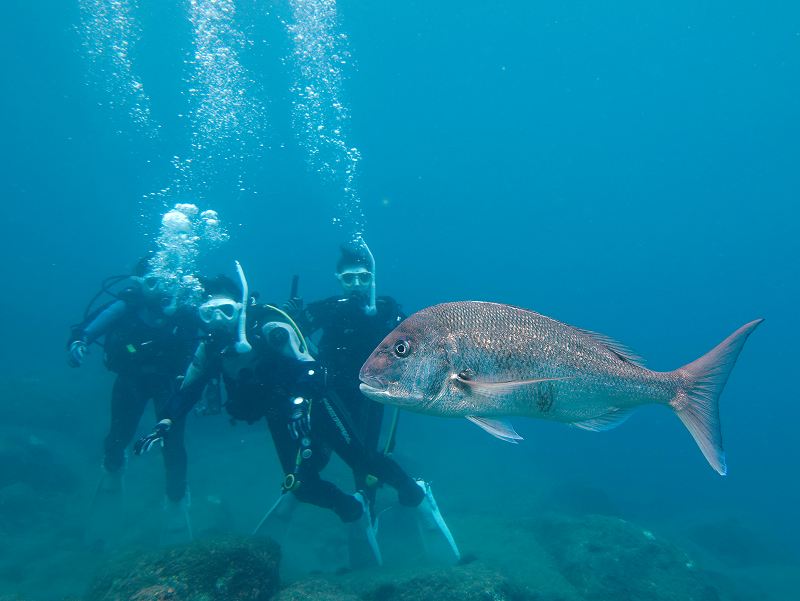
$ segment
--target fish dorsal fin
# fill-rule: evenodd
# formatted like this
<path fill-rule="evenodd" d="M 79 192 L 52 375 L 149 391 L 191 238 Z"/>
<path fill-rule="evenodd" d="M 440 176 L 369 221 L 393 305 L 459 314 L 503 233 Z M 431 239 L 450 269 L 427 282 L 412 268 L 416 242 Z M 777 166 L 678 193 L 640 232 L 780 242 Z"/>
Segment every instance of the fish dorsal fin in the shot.
<path fill-rule="evenodd" d="M 500 420 L 477 416 L 467 416 L 467 419 L 493 436 L 501 440 L 514 444 L 523 439 L 515 430 L 512 425 L 507 422 Z"/>
<path fill-rule="evenodd" d="M 604 431 L 612 429 L 620 425 L 630 417 L 633 409 L 624 409 L 614 408 L 607 413 L 597 417 L 572 423 L 575 427 L 591 431 Z"/>
<path fill-rule="evenodd" d="M 557 381 L 567 379 L 565 378 L 548 378 L 491 382 L 473 379 L 474 372 L 468 369 L 450 377 L 466 387 L 473 394 L 490 398 L 498 398 L 509 394 L 521 388 L 528 386 L 533 386 L 545 382 Z"/>
<path fill-rule="evenodd" d="M 622 344 L 610 337 L 606 335 L 589 330 L 579 328 L 575 328 L 580 332 L 592 338 L 597 342 L 606 347 L 620 359 L 624 361 L 640 367 L 644 367 L 644 359 Z"/>

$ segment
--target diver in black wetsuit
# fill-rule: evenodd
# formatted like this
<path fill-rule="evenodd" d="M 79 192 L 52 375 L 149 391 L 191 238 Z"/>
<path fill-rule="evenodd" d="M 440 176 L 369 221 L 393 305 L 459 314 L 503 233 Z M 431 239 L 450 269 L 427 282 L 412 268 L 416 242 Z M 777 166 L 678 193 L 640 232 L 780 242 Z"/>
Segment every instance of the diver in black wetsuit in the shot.
<path fill-rule="evenodd" d="M 397 413 L 383 451 L 377 449 L 385 406 L 369 399 L 360 392 L 359 370 L 365 361 L 379 344 L 405 317 L 397 301 L 388 296 L 376 296 L 374 257 L 363 239 L 359 238 L 341 246 L 341 254 L 336 266 L 336 276 L 342 287 L 342 295 L 311 303 L 304 307 L 301 298 L 293 298 L 286 306 L 310 341 L 309 345 L 328 375 L 326 391 L 327 404 L 334 409 L 365 456 L 357 464 L 352 464 L 357 490 L 364 491 L 370 506 L 374 504 L 377 487 L 387 482 L 398 488 L 400 504 L 419 508 L 420 523 L 425 530 L 442 533 L 456 559 L 460 557 L 459 551 L 438 509 L 429 484 L 423 480 L 412 480 L 389 456 L 393 450 Z M 399 482 L 416 482 L 416 487 L 406 486 L 400 488 L 388 481 L 376 468 L 390 460 Z"/>
<path fill-rule="evenodd" d="M 228 394 L 226 408 L 232 417 L 253 423 L 265 417 L 285 475 L 280 496 L 255 531 L 284 530 L 297 500 L 333 510 L 341 520 L 356 525 L 353 531 L 365 537 L 377 564 L 382 562 L 369 507 L 363 493 L 346 494 L 335 485 L 321 478 L 320 473 L 329 460 L 331 451 L 335 452 L 357 473 L 372 473 L 397 490 L 401 504 L 428 510 L 426 491 L 423 485 L 410 478 L 391 458 L 365 448 L 351 426 L 348 416 L 329 400 L 325 369 L 310 354 L 300 330 L 288 315 L 271 305 L 257 305 L 249 297 L 242 272 L 243 295 L 230 279 L 221 277 L 207 283 L 208 300 L 200 306 L 199 315 L 209 335 L 198 347 L 180 390 L 173 399 L 169 414 L 178 420 L 191 409 L 209 378 L 221 374 Z M 135 453 L 139 454 L 171 436 L 171 418 L 162 420 L 151 433 L 137 442 Z"/>
<path fill-rule="evenodd" d="M 157 417 L 164 417 L 169 400 L 177 388 L 178 377 L 183 374 L 191 359 L 198 335 L 198 324 L 195 313 L 191 308 L 178 304 L 175 294 L 166 288 L 163 281 L 147 273 L 148 263 L 146 258 L 140 261 L 132 276 L 117 278 L 115 299 L 87 314 L 81 323 L 73 326 L 68 343 L 68 364 L 77 368 L 83 363 L 90 344 L 103 342 L 105 367 L 117 374 L 112 390 L 110 427 L 104 442 L 103 476 L 98 486 L 93 513 L 100 514 L 97 504 L 108 506 L 108 512 L 116 512 L 121 502 L 123 474 L 126 462 L 125 452 L 135 433 L 147 402 L 153 400 Z M 184 444 L 184 420 L 179 420 L 174 424 L 173 435 L 162 451 L 166 476 L 167 522 L 163 537 L 169 538 L 168 542 L 191 539 L 191 530 L 187 510 L 187 459 Z M 95 542 L 104 542 L 105 536 L 101 533 Z M 119 519 L 119 515 L 108 515 L 108 519 Z M 106 525 L 100 525 L 99 530 L 108 529 Z"/>
<path fill-rule="evenodd" d="M 365 397 L 360 391 L 358 373 L 364 362 L 387 334 L 393 330 L 405 317 L 397 301 L 388 296 L 375 297 L 375 261 L 365 242 L 360 240 L 341 246 L 341 255 L 336 266 L 336 276 L 342 287 L 343 294 L 308 304 L 304 309 L 297 299 L 289 307 L 302 330 L 316 347 L 318 359 L 328 370 L 330 399 L 347 414 L 350 423 L 368 452 L 376 452 L 384 413 L 384 406 Z M 375 474 L 360 471 L 355 474 L 357 488 L 367 490 L 374 494 Z M 394 440 L 388 440 L 386 449 L 390 451 Z"/>

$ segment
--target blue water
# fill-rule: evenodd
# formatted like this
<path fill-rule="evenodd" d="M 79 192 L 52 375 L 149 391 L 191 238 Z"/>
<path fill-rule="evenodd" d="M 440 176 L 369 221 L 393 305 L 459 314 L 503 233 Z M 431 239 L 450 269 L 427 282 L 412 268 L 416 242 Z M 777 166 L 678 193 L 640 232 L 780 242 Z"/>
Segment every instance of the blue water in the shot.
<path fill-rule="evenodd" d="M 361 154 L 356 182 L 367 238 L 377 261 L 379 293 L 393 295 L 409 313 L 441 301 L 479 299 L 516 304 L 612 336 L 637 351 L 652 369 L 671 370 L 699 356 L 748 320 L 767 318 L 749 340 L 722 397 L 721 412 L 730 475 L 721 478 L 710 469 L 678 420 L 661 408 L 643 408 L 619 429 L 598 434 L 521 418 L 514 425 L 527 441 L 515 447 L 493 439 L 467 422 L 404 415 L 398 443 L 403 455 L 435 482 L 466 530 L 472 515 L 523 510 L 524 501 L 567 482 L 603 491 L 623 518 L 666 533 L 677 541 L 696 524 L 734 522 L 753 535 L 751 542 L 783 559 L 760 562 L 742 577 L 760 598 L 785 599 L 796 588 L 799 546 L 796 427 L 800 400 L 793 378 L 798 358 L 800 134 L 800 6 L 795 2 L 676 2 L 636 3 L 340 2 L 337 33 L 346 33 L 352 59 L 342 69 L 341 99 L 350 112 L 345 137 Z M 64 340 L 103 276 L 126 271 L 151 245 L 166 205 L 189 200 L 220 211 L 232 239 L 201 259 L 205 272 L 230 271 L 234 257 L 245 264 L 252 286 L 269 299 L 285 299 L 292 274 L 300 274 L 302 296 L 311 300 L 336 293 L 333 265 L 348 228 L 331 224 L 341 210 L 342 190 L 313 167 L 292 123 L 293 85 L 285 3 L 237 2 L 236 24 L 251 42 L 239 55 L 252 80 L 248 95 L 263 105 L 264 127 L 245 143 L 242 160 L 209 162 L 214 175 L 151 197 L 177 180 L 172 158 L 191 156 L 187 55 L 192 38 L 185 2 L 141 2 L 136 13 L 142 35 L 130 56 L 146 88 L 160 133 L 149 138 L 89 75 L 94 67 L 81 47 L 79 2 L 10 3 L 2 21 L 2 268 L 0 370 L 0 430 L 42 438 L 82 479 L 77 498 L 90 497 L 106 426 L 110 380 L 96 352 L 78 373 L 65 367 Z M 196 493 L 242 499 L 246 481 L 265 473 L 256 498 L 239 505 L 235 530 L 246 532 L 272 496 L 280 477 L 261 428 L 230 427 L 221 419 L 189 424 L 189 452 Z M 0 545 L 0 592 L 52 599 L 81 594 L 86 584 L 60 561 L 45 585 L 35 559 L 55 544 L 65 558 L 79 545 L 79 510 L 44 526 L 29 522 Z M 154 461 L 131 468 L 158 508 L 161 467 Z M 12 540 L 24 542 L 25 565 L 10 563 Z M 0 518 L 12 522 L 11 510 L 0 505 Z"/>

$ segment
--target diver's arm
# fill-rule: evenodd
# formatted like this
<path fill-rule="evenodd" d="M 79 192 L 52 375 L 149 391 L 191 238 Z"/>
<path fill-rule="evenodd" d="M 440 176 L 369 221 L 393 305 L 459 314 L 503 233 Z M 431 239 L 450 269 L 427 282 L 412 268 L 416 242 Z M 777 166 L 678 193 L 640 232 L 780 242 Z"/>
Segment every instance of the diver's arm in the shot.
<path fill-rule="evenodd" d="M 198 346 L 179 388 L 172 396 L 167 404 L 166 416 L 173 420 L 185 417 L 202 397 L 202 393 L 206 386 L 211 380 L 220 375 L 221 365 L 219 357 L 212 357 L 213 353 L 208 348 L 207 344 L 204 340 Z"/>
<path fill-rule="evenodd" d="M 74 340 L 81 340 L 88 345 L 94 342 L 101 337 L 129 311 L 129 304 L 122 300 L 117 300 L 102 311 L 84 327 L 73 333 Z"/>
<path fill-rule="evenodd" d="M 330 303 L 328 299 L 307 304 L 305 308 L 298 312 L 290 314 L 300 329 L 307 338 L 311 338 L 318 332 L 324 328 L 324 322 L 330 311 L 329 307 Z"/>
<path fill-rule="evenodd" d="M 134 454 L 139 456 L 157 446 L 163 446 L 164 440 L 168 435 L 174 422 L 184 417 L 200 399 L 205 385 L 214 377 L 218 375 L 219 370 L 214 367 L 220 363 L 209 361 L 210 355 L 205 342 L 201 342 L 197 349 L 180 387 L 167 402 L 163 418 L 155 426 L 151 432 L 139 438 L 134 444 Z"/>
<path fill-rule="evenodd" d="M 67 345 L 68 353 L 67 357 L 68 365 L 79 368 L 88 352 L 88 346 L 102 336 L 128 312 L 129 308 L 128 304 L 122 300 L 117 300 L 104 308 L 86 324 L 82 323 L 72 329 Z"/>

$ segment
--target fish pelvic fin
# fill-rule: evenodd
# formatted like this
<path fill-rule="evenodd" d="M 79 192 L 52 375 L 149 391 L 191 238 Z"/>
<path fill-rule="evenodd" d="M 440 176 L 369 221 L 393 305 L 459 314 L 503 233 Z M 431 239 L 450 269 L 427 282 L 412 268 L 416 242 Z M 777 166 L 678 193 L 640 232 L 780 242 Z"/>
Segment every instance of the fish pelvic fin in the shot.
<path fill-rule="evenodd" d="M 473 415 L 465 417 L 470 421 L 498 439 L 514 444 L 524 439 L 515 430 L 511 424 L 500 419 L 495 419 Z"/>
<path fill-rule="evenodd" d="M 685 383 L 668 403 L 689 431 L 708 462 L 722 476 L 728 472 L 723 448 L 718 404 L 719 398 L 747 338 L 764 319 L 758 319 L 742 326 L 710 351 L 698 359 L 679 369 L 676 373 L 681 376 Z"/>

